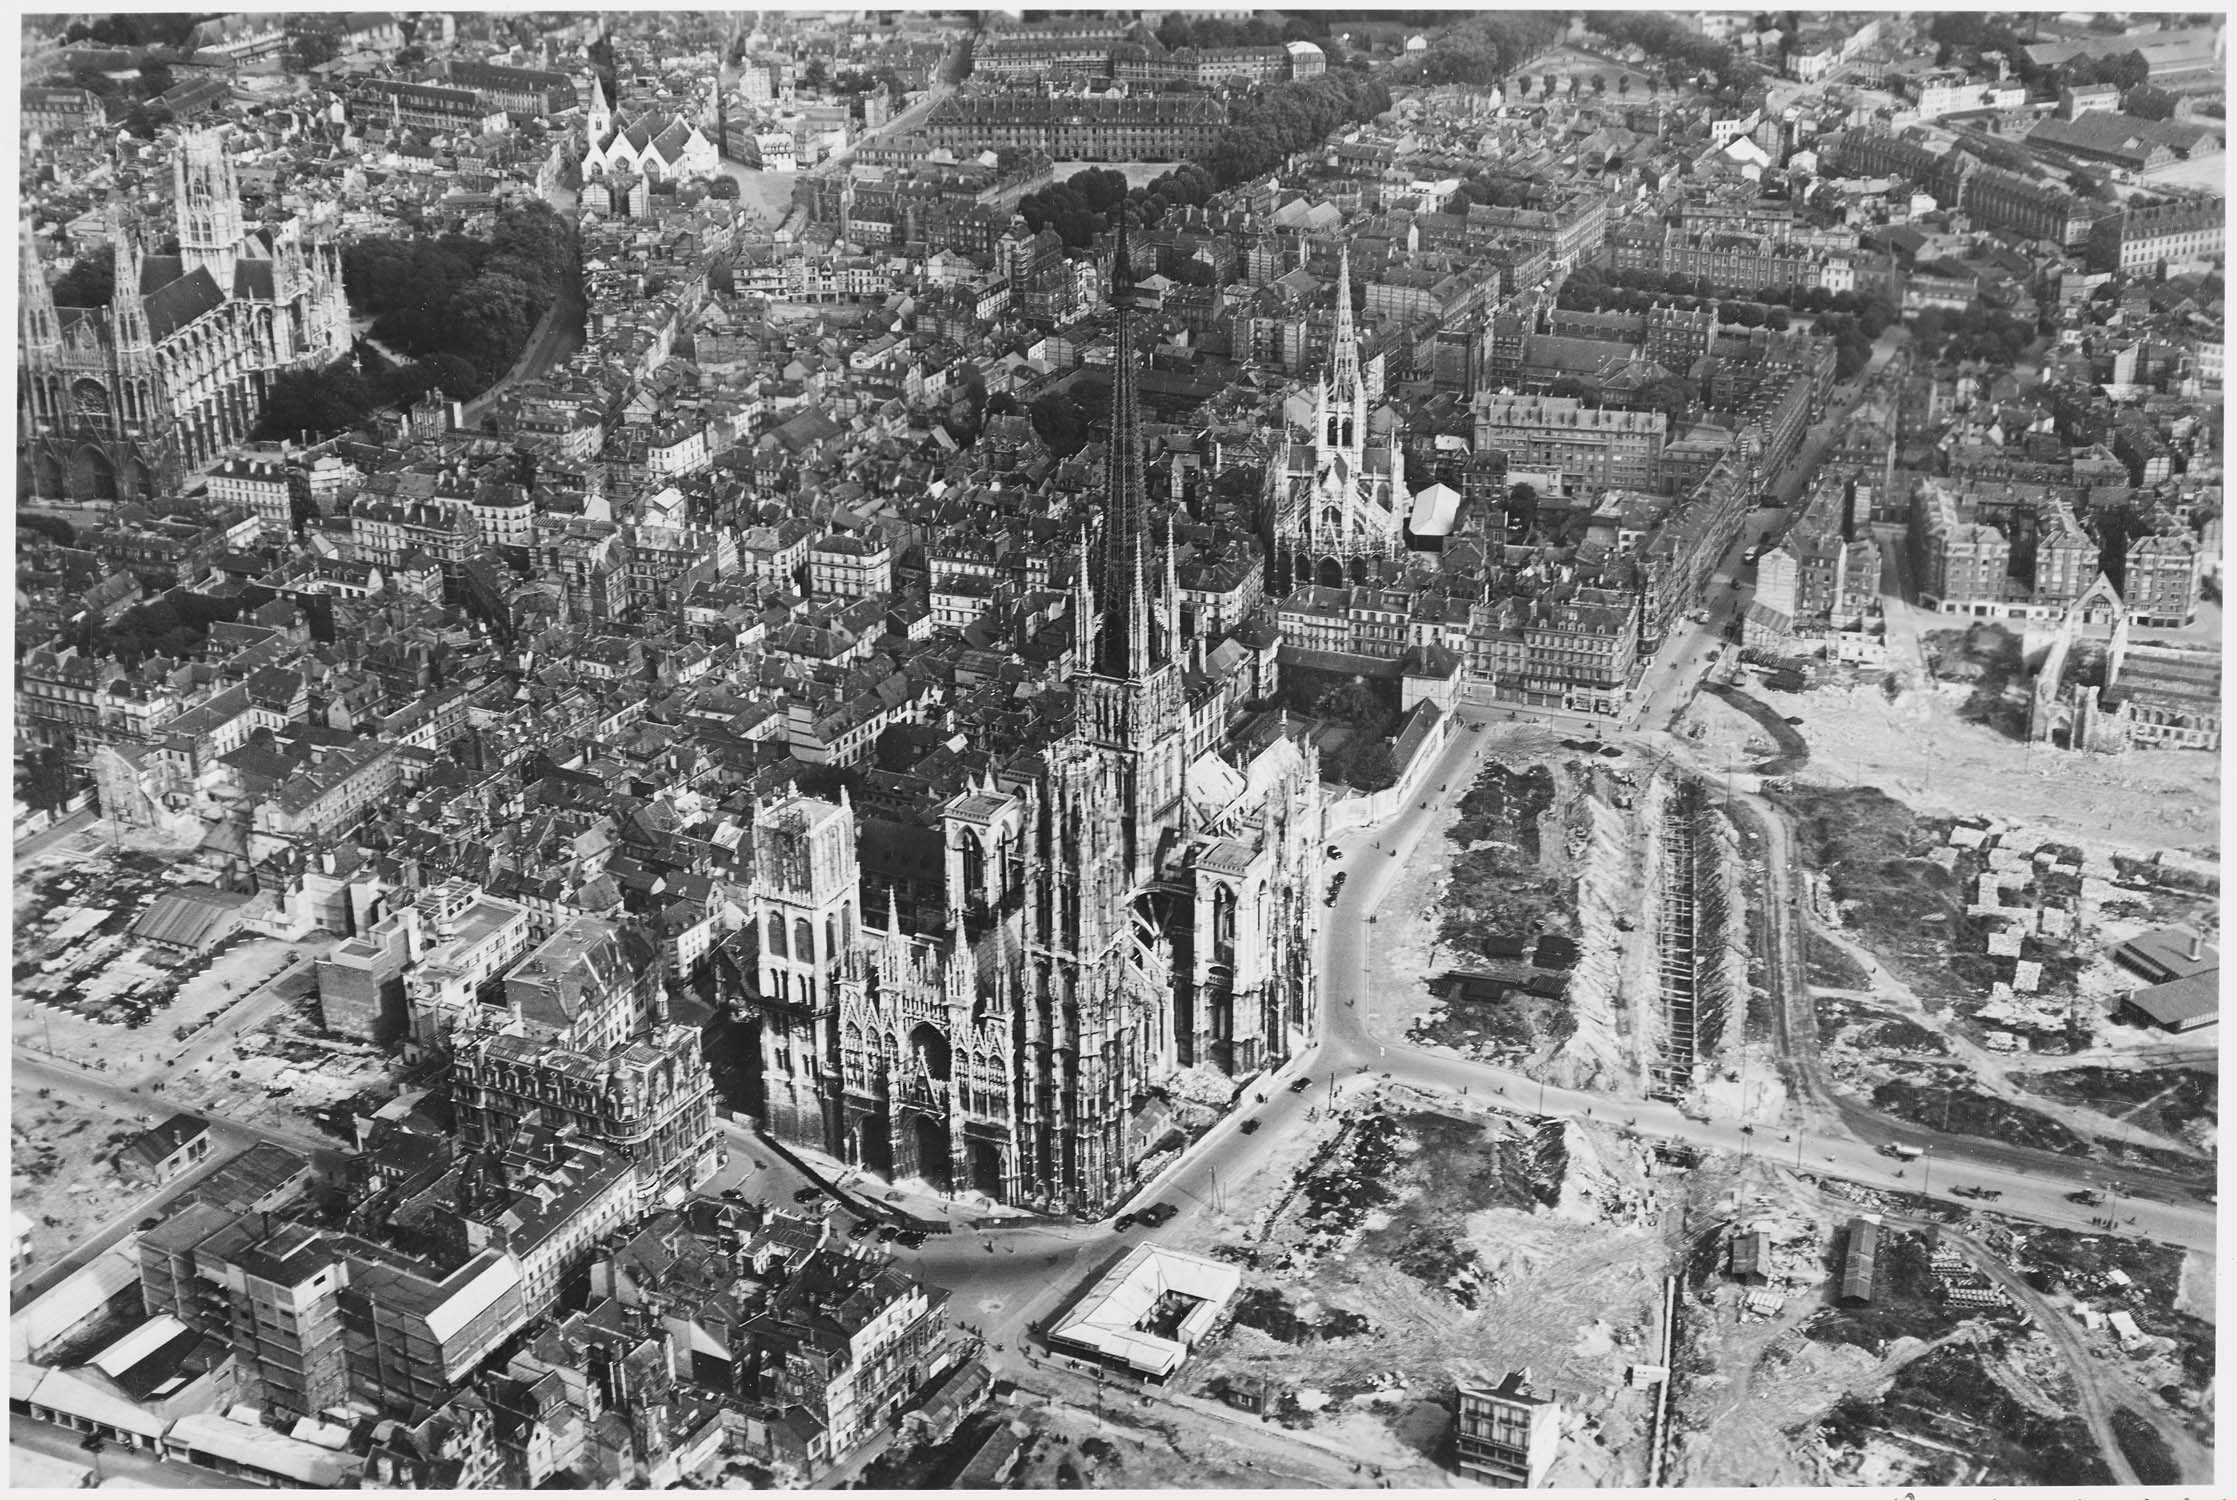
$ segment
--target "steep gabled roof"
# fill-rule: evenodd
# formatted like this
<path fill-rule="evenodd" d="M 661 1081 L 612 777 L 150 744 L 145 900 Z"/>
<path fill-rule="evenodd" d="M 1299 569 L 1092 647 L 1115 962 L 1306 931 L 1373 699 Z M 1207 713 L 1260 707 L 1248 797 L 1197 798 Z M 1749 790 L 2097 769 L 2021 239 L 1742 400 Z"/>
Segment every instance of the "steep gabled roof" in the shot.
<path fill-rule="evenodd" d="M 199 267 L 142 299 L 151 336 L 159 342 L 224 304 L 226 298 L 207 268 Z"/>

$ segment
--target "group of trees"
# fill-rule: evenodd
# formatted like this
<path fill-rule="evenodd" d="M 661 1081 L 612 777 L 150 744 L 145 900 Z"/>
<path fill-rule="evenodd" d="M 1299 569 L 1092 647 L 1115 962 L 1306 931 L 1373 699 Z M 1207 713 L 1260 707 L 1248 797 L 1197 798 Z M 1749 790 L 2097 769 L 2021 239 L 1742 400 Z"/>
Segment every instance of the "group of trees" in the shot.
<path fill-rule="evenodd" d="M 1859 373 L 1869 365 L 1873 343 L 1884 328 L 1875 315 L 1830 312 L 1817 317 L 1815 332 L 1833 341 L 1836 355 L 1835 372 L 1837 378 L 1845 381 Z"/>
<path fill-rule="evenodd" d="M 1606 311 L 1641 312 L 1655 306 L 1675 306 L 1688 311 L 1714 306 L 1719 322 L 1746 328 L 1766 327 L 1782 331 L 1791 325 L 1791 315 L 1787 307 L 1763 302 L 1667 291 L 1658 285 L 1579 283 L 1565 283 L 1557 300 L 1560 307 L 1571 311 L 1594 312 Z M 1669 279 L 1648 275 L 1642 279 L 1657 284 Z"/>
<path fill-rule="evenodd" d="M 69 522 L 59 517 L 19 512 L 16 517 L 16 524 L 19 534 L 28 532 L 43 536 L 63 547 L 76 547 L 78 540 L 76 530 Z"/>
<path fill-rule="evenodd" d="M 1980 359 L 2006 365 L 2015 362 L 2038 337 L 2033 323 L 2003 310 L 1986 308 L 1977 303 L 1957 311 L 1931 307 L 1919 311 L 1910 324 L 1912 335 L 1920 353 L 1927 358 Z"/>
<path fill-rule="evenodd" d="M 1610 87 L 1608 73 L 1597 71 L 1579 76 L 1573 90 L 1581 96 L 1587 89 L 1597 97 L 1605 97 Z M 1538 76 L 1541 98 L 1550 98 L 1556 91 L 1561 74 L 1548 71 Z M 1633 74 L 1626 70 L 1616 73 L 1615 89 L 1619 99 L 1628 96 L 1633 86 Z M 1523 96 L 1528 97 L 1533 76 L 1528 73 L 1515 75 Z M 1660 85 L 1652 74 L 1642 74 L 1649 95 L 1658 94 Z"/>
<path fill-rule="evenodd" d="M 1097 236 L 1113 226 L 1129 195 L 1125 174 L 1108 168 L 1089 168 L 1022 198 L 1017 209 L 1032 232 L 1052 227 L 1068 246 L 1081 249 L 1093 243 Z"/>
<path fill-rule="evenodd" d="M 1369 120 L 1391 108 L 1388 87 L 1365 73 L 1337 69 L 1312 78 L 1268 85 L 1234 107 L 1230 124 L 1200 162 L 1218 189 L 1230 188 L 1271 170 L 1290 154 L 1316 146 L 1341 125 Z M 1145 194 L 1154 193 L 1174 174 L 1170 173 L 1149 185 Z"/>
<path fill-rule="evenodd" d="M 2013 76 L 2035 93 L 2047 93 L 2059 87 L 2109 83 L 2127 92 L 2146 83 L 2150 67 L 2140 51 L 2101 55 L 2080 55 L 2048 67 L 2030 58 L 2025 48 L 2036 38 L 2031 20 L 2020 13 L 1959 11 L 1935 14 L 1928 27 L 1928 35 L 1936 44 L 1936 66 L 1976 59 L 1987 52 L 2001 53 Z M 2125 30 L 2125 23 L 2115 22 L 2110 35 Z"/>
<path fill-rule="evenodd" d="M 486 390 L 519 358 L 531 331 L 575 271 L 575 239 L 569 226 L 548 205 L 531 199 L 503 209 L 492 238 L 486 242 L 457 234 L 408 241 L 384 237 L 362 240 L 344 252 L 344 280 L 354 310 L 374 315 L 373 336 L 424 361 L 448 395 L 465 399 Z"/>
<path fill-rule="evenodd" d="M 2140 51 L 2132 50 L 2121 54 L 2094 57 L 2084 56 L 2071 59 L 2054 70 L 2049 81 L 2052 87 L 2067 86 L 2076 87 L 2094 84 L 2111 84 L 2125 92 L 2138 89 L 2147 82 L 2150 72 L 2149 64 Z"/>
<path fill-rule="evenodd" d="M 112 254 L 98 253 L 80 256 L 53 285 L 52 294 L 58 306 L 88 308 L 109 307 L 114 295 L 114 259 Z"/>
<path fill-rule="evenodd" d="M 1413 79 L 1430 84 L 1494 84 L 1560 39 L 1568 18 L 1553 13 L 1497 12 L 1464 19 L 1435 34 L 1424 57 L 1406 66 Z"/>
<path fill-rule="evenodd" d="M 2130 87 L 2123 96 L 2122 112 L 2137 118 L 2152 121 L 2166 121 L 2173 117 L 2179 101 L 2173 93 L 2150 86 Z"/>
<path fill-rule="evenodd" d="M 126 610 L 114 623 L 105 623 L 89 612 L 76 623 L 74 644 L 87 655 L 113 657 L 129 668 L 150 656 L 183 657 L 199 652 L 215 622 L 236 620 L 276 596 L 253 585 L 223 598 L 179 589 Z"/>
<path fill-rule="evenodd" d="M 1278 20 L 1262 14 L 1237 21 L 1176 11 L 1167 14 L 1158 25 L 1155 36 L 1168 49 L 1283 45 L 1292 41 L 1317 41 L 1327 34 L 1319 16 L 1305 15 Z"/>
<path fill-rule="evenodd" d="M 897 109 L 906 101 L 907 83 L 894 68 L 882 67 L 874 70 L 845 69 L 831 78 L 831 91 L 843 95 L 862 96 L 884 91 Z"/>
<path fill-rule="evenodd" d="M 183 48 L 198 21 L 198 15 L 190 13 L 138 13 L 97 17 L 73 22 L 64 33 L 64 42 L 71 44 L 90 42 L 104 46 L 127 48 L 155 46 Z"/>
<path fill-rule="evenodd" d="M 1592 13 L 1589 23 L 1593 30 L 1618 46 L 1636 45 L 1649 54 L 1711 76 L 1717 92 L 1736 94 L 1752 79 L 1753 69 L 1728 46 L 1695 31 L 1670 14 L 1644 11 L 1605 11 Z"/>
<path fill-rule="evenodd" d="M 1028 414 L 1037 436 L 1059 459 L 1071 457 L 1086 446 L 1099 412 L 1108 406 L 1108 386 L 1097 387 L 1093 392 L 1083 389 L 1088 383 L 1081 381 L 1064 388 L 1043 393 L 1029 405 Z"/>
<path fill-rule="evenodd" d="M 1452 203 L 1452 212 L 1465 214 L 1469 207 L 1477 205 L 1506 208 L 1526 208 L 1532 205 L 1536 192 L 1535 184 L 1529 178 L 1493 170 L 1480 172 L 1461 181 Z"/>
<path fill-rule="evenodd" d="M 1397 725 L 1399 717 L 1365 678 L 1352 678 L 1315 695 L 1308 711 L 1314 716 L 1351 730 L 1341 743 L 1323 751 L 1320 768 L 1324 780 L 1342 781 L 1360 792 L 1376 792 L 1396 784 L 1398 773 L 1389 736 Z"/>
<path fill-rule="evenodd" d="M 1722 319 L 1748 326 L 1786 327 L 1788 321 L 1779 315 L 1789 308 L 1811 315 L 1830 312 L 1859 315 L 1868 329 L 1867 339 L 1874 338 L 1900 315 L 1895 305 L 1884 293 L 1833 292 L 1821 286 L 1750 289 L 1745 298 L 1718 297 L 1719 288 L 1698 278 L 1676 273 L 1606 269 L 1582 266 L 1565 281 L 1559 305 L 1580 310 L 1637 310 L 1660 303 L 1692 309 L 1718 301 L 1731 308 L 1755 307 L 1757 315 L 1740 314 Z"/>
<path fill-rule="evenodd" d="M 361 342 L 354 358 L 320 368 L 291 371 L 276 378 L 268 392 L 259 425 L 259 436 L 268 440 L 303 435 L 324 436 L 356 426 L 381 408 L 409 405 L 443 384 L 442 375 L 432 363 L 416 362 L 395 365 Z"/>

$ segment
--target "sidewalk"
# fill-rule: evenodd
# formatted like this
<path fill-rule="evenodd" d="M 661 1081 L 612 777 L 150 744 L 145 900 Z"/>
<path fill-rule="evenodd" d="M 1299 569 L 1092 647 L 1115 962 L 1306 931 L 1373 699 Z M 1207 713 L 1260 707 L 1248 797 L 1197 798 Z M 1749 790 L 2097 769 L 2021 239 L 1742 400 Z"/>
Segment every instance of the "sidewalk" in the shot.
<path fill-rule="evenodd" d="M 1016 1225 L 1056 1222 L 1028 1210 L 1002 1205 L 976 1192 L 952 1198 L 942 1196 L 918 1179 L 890 1184 L 813 1148 L 780 1142 L 759 1131 L 756 1136 L 865 1216 L 901 1214 L 930 1226 L 967 1230 L 1004 1220 Z"/>

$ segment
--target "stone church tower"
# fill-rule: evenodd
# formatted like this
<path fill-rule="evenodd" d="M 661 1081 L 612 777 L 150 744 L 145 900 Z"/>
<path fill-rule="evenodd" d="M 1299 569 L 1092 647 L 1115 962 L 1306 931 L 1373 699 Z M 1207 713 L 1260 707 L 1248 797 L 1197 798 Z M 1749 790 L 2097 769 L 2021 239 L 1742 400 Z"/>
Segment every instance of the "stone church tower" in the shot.
<path fill-rule="evenodd" d="M 1273 523 L 1268 589 L 1277 598 L 1307 583 L 1340 586 L 1369 580 L 1380 562 L 1401 553 L 1410 498 L 1405 481 L 1403 455 L 1395 433 L 1377 443 L 1369 434 L 1369 397 L 1351 305 L 1348 249 L 1341 252 L 1329 367 L 1317 387 L 1313 415 L 1301 441 L 1294 433 L 1269 466 L 1266 504 Z"/>

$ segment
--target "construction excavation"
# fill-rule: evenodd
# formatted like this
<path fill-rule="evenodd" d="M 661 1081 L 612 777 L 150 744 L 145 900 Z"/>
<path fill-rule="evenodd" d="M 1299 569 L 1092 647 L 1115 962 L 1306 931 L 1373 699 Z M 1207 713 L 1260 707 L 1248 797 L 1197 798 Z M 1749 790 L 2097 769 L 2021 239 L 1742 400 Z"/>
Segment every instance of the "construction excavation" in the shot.
<path fill-rule="evenodd" d="M 1926 1003 L 1872 953 L 1890 918 L 1868 904 L 1875 889 L 1932 891 L 1905 859 L 1999 874 L 2007 907 L 2080 891 L 2080 926 L 2125 917 L 2120 937 L 2201 912 L 2152 879 L 2157 867 L 2121 864 L 2119 886 L 2071 876 L 2072 853 L 1990 824 L 1937 819 L 1882 837 L 1880 805 L 1822 792 L 1797 843 L 1777 799 L 1632 752 L 1512 731 L 1384 901 L 1379 951 L 1387 971 L 1426 975 L 1410 1020 L 1415 1044 L 1699 1121 L 1739 1124 L 1737 1152 L 1628 1144 L 1648 1187 L 1618 1222 L 1651 1203 L 1666 1258 L 1677 1291 L 1634 1310 L 1629 1343 L 1642 1370 L 1670 1369 L 1640 1406 L 1586 1404 L 1603 1420 L 1636 1411 L 1642 1443 L 1622 1448 L 1613 1470 L 1640 1484 L 2013 1483 L 2197 1476 L 2211 1463 L 2197 1415 L 2212 1404 L 2193 1339 L 2210 1335 L 2182 1259 L 2130 1259 L 2127 1276 L 2034 1271 L 2044 1251 L 2075 1237 L 2009 1217 L 1915 1148 L 1879 1151 L 1888 1173 L 1933 1197 L 1819 1179 L 1803 1141 L 1826 1131 L 1822 1087 L 1854 1099 L 1860 1121 L 1998 1130 L 1970 1097 L 1990 1075 L 2016 1143 L 2057 1141 L 2024 1121 L 2055 1117 L 2151 1162 L 2212 1148 L 2212 1089 L 2121 1087 L 2133 1074 L 1993 1051 L 1971 1010 Z M 1507 1302 L 1516 1262 L 1460 1228 L 1482 1211 L 1460 1182 L 1410 1172 L 1445 1133 L 1418 1115 L 1406 1131 L 1426 1149 L 1357 1163 L 1360 1181 L 1413 1181 L 1406 1221 L 1357 1242 L 1469 1317 Z M 1407 1318 L 1375 1295 L 1343 1296 L 1301 1304 L 1285 1336 L 1339 1349 Z M 1326 1276 L 1339 1246 L 1307 1237 L 1264 1264 L 1279 1275 Z M 1535 1161 L 1541 1191 L 1562 1173 L 1510 1132 L 1506 1144 L 1464 1147 L 1494 1163 Z M 1792 978 L 1768 942 L 1783 918 L 1809 958 Z M 1790 1048 L 1799 1007 L 1820 1077 L 1796 1076 Z M 2097 1366 L 2110 1359 L 2153 1383 L 2117 1398 Z M 1955 928 L 1906 936 L 1917 950 L 1987 942 Z M 1839 884 L 1810 874 L 1827 841 L 1850 859 Z M 1847 1246 L 1877 1237 L 1878 1269 L 1857 1272 Z M 1530 1205 L 1529 1173 L 1514 1175 L 1509 1212 Z M 1555 1136 L 1573 1159 L 1586 1137 L 1575 1122 Z M 1457 1218 L 1435 1206 L 1446 1191 L 1462 1194 Z M 2083 969 L 2081 991 L 2102 996 L 2105 980 Z M 1579 1198 L 1540 1196 L 1536 1212 Z M 2060 1362 L 2088 1346 L 2089 1368 Z M 2103 1298 L 2127 1303 L 2116 1324 Z"/>
<path fill-rule="evenodd" d="M 1724 1056 L 1736 1041 L 1735 1024 L 1746 1016 L 1747 921 L 1736 870 L 1736 843 L 1730 826 L 1696 779 L 1656 779 L 1649 797 L 1659 808 L 1658 836 L 1649 840 L 1649 857 L 1658 865 L 1655 883 L 1656 984 L 1660 1025 L 1656 1055 L 1648 1063 L 1648 1097 L 1680 1103 L 1702 1083 L 1715 1058 Z"/>

